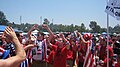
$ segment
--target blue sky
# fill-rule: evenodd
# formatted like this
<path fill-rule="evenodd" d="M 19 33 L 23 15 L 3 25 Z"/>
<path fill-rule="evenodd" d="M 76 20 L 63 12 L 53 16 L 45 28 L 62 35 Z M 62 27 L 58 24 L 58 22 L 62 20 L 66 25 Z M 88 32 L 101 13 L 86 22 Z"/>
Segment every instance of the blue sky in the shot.
<path fill-rule="evenodd" d="M 40 24 L 40 18 L 42 15 L 42 18 L 48 18 L 49 21 L 52 22 L 51 20 L 53 19 L 53 23 L 56 24 L 60 24 L 71 25 L 69 24 L 80 25 L 82 23 L 84 23 L 87 28 L 89 28 L 89 25 L 90 21 L 96 21 L 98 25 L 100 25 L 102 27 L 107 27 L 106 18 L 106 13 L 104 12 L 106 4 L 106 1 L 108 0 L 0 0 L 0 11 L 3 11 L 5 14 L 7 19 L 11 22 L 20 23 L 20 16 L 22 16 L 22 23 L 29 23 L 34 24 L 32 23 Z M 119 21 L 114 18 L 110 16 L 109 25 L 113 27 L 118 24 L 119 24 Z"/>

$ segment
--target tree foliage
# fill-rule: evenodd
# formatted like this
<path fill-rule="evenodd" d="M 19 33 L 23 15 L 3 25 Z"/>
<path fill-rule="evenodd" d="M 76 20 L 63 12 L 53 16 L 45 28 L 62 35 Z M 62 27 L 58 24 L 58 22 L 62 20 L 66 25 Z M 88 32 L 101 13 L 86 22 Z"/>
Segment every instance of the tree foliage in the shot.
<path fill-rule="evenodd" d="M 75 24 L 68 25 L 58 24 L 50 23 L 50 21 L 46 18 L 45 17 L 43 24 L 46 24 L 50 27 L 53 32 L 72 32 L 76 30 L 78 30 L 80 32 L 87 32 L 98 33 L 107 32 L 107 29 L 105 28 L 101 28 L 100 25 L 98 25 L 96 21 L 90 21 L 89 28 L 90 26 L 91 30 L 87 29 L 85 25 L 84 24 L 84 23 L 79 24 L 81 25 L 73 25 Z M 28 32 L 29 30 L 34 24 L 25 23 L 19 24 L 15 24 L 15 22 L 10 23 L 6 18 L 6 17 L 2 11 L 0 11 L 0 25 L 3 25 L 10 26 L 19 30 L 21 30 L 25 32 Z M 109 32 L 112 33 L 120 33 L 120 26 L 118 23 L 116 26 L 112 28 L 113 27 L 109 27 Z M 47 31 L 43 29 L 41 25 L 38 27 L 41 31 Z"/>
<path fill-rule="evenodd" d="M 6 18 L 6 17 L 2 11 L 0 11 L 0 25 L 8 25 L 8 21 L 9 22 Z"/>
<path fill-rule="evenodd" d="M 89 25 L 89 26 L 92 30 L 93 34 L 94 33 L 100 32 L 100 26 L 96 24 L 98 23 L 95 21 L 91 21 Z"/>

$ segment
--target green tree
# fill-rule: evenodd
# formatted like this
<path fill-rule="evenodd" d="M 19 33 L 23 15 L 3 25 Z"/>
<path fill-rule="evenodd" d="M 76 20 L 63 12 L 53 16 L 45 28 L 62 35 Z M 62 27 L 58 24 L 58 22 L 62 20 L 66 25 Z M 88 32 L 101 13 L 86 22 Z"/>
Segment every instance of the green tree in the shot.
<path fill-rule="evenodd" d="M 85 32 L 86 27 L 85 26 L 83 23 L 81 23 L 81 27 L 79 28 L 81 28 L 81 32 Z"/>
<path fill-rule="evenodd" d="M 73 32 L 74 30 L 74 25 L 72 23 L 70 26 L 70 32 Z"/>
<path fill-rule="evenodd" d="M 89 26 L 92 30 L 93 34 L 94 33 L 100 32 L 100 28 L 101 29 L 99 25 L 98 26 L 96 21 L 91 21 L 89 25 Z"/>
<path fill-rule="evenodd" d="M 120 33 L 120 25 L 118 23 L 113 29 L 115 33 Z"/>
<path fill-rule="evenodd" d="M 8 21 L 9 22 L 6 18 L 6 17 L 2 11 L 0 11 L 0 25 L 8 25 Z"/>
<path fill-rule="evenodd" d="M 105 28 L 101 28 L 100 33 L 105 32 L 107 32 L 107 29 Z"/>
<path fill-rule="evenodd" d="M 110 25 L 109 30 L 109 32 L 112 33 L 114 33 L 113 29 Z"/>
<path fill-rule="evenodd" d="M 75 30 L 81 31 L 80 26 L 76 25 L 75 24 L 75 28 L 74 26 Z"/>

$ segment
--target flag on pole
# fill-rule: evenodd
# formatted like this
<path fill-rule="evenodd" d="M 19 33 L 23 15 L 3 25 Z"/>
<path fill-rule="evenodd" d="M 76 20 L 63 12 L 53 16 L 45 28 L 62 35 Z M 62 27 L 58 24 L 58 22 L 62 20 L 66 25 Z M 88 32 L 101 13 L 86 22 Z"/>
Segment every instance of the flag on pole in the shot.
<path fill-rule="evenodd" d="M 107 13 L 113 17 L 114 17 L 118 20 L 120 20 L 120 0 L 109 0 L 109 2 L 107 4 L 105 11 Z"/>
<path fill-rule="evenodd" d="M 94 67 L 95 65 L 95 54 L 93 53 L 95 53 L 93 49 L 94 49 L 94 44 L 92 44 L 92 39 L 87 45 L 87 50 L 84 63 L 83 66 L 84 67 Z"/>

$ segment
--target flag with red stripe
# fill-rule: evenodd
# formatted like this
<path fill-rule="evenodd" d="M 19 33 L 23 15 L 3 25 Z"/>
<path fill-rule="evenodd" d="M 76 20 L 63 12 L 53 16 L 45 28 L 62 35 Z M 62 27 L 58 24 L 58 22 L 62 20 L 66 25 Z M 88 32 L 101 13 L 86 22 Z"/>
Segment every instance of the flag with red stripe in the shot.
<path fill-rule="evenodd" d="M 1 47 L 0 48 L 0 56 L 2 56 L 5 50 Z"/>
<path fill-rule="evenodd" d="M 92 44 L 92 40 L 91 39 L 87 45 L 87 50 L 84 63 L 83 66 L 84 67 L 94 67 L 95 63 L 95 56 L 94 52 L 95 54 L 94 49 L 94 44 Z"/>

